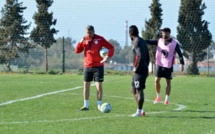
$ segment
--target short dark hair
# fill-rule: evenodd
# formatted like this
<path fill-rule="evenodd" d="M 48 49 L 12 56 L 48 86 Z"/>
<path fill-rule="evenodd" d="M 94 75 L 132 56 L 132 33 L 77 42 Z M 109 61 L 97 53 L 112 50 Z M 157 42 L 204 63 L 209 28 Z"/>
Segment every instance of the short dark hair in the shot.
<path fill-rule="evenodd" d="M 132 24 L 129 28 L 129 31 L 130 35 L 134 36 L 138 36 L 139 34 L 139 32 L 137 26 L 133 25 Z"/>
<path fill-rule="evenodd" d="M 86 28 L 86 30 L 94 31 L 94 27 L 92 25 L 88 25 Z"/>
<path fill-rule="evenodd" d="M 166 27 L 166 28 L 161 29 L 161 31 L 166 32 L 172 33 L 171 32 L 170 28 Z"/>

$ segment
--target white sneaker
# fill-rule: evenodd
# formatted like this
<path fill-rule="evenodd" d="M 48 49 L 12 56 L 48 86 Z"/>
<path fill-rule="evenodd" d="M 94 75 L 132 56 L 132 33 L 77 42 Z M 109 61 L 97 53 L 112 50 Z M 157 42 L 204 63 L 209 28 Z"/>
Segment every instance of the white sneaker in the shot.
<path fill-rule="evenodd" d="M 132 117 L 136 117 L 143 116 L 139 113 L 135 113 L 130 116 Z"/>
<path fill-rule="evenodd" d="M 140 113 L 142 114 L 138 113 L 135 113 L 130 116 L 132 117 L 136 117 L 145 116 L 145 112 Z"/>

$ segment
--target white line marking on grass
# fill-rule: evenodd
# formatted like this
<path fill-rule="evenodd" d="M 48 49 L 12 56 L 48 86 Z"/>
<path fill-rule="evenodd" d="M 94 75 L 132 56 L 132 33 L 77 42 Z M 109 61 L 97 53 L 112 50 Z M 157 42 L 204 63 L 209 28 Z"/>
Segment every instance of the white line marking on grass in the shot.
<path fill-rule="evenodd" d="M 48 120 L 44 120 L 26 121 L 22 121 L 4 122 L 0 122 L 0 125 L 4 125 L 21 124 L 38 123 L 48 123 L 65 122 L 70 122 L 86 120 L 100 119 L 107 118 L 112 118 L 127 117 L 131 117 L 127 115 L 115 115 L 113 116 L 102 116 L 90 117 L 78 118 L 64 119 Z M 70 89 L 61 90 L 53 92 L 51 92 L 34 96 L 20 99 L 16 100 L 12 100 L 7 102 L 1 103 L 0 106 L 7 105 L 17 102 L 24 101 L 28 100 L 35 99 L 50 95 L 61 93 L 69 91 L 76 90 L 82 88 L 82 86 L 78 86 Z M 179 111 L 182 110 L 187 107 L 185 106 L 180 104 L 174 103 L 170 103 L 177 106 L 179 106 L 173 110 Z M 146 112 L 147 115 L 152 114 L 158 114 L 167 112 L 169 111 L 156 111 L 154 112 Z M 133 97 L 114 96 L 113 96 L 108 96 L 111 97 L 116 98 L 129 99 L 133 99 Z M 153 103 L 153 100 L 144 99 L 147 101 L 152 101 Z M 91 84 L 91 86 L 95 86 L 95 84 Z M 75 94 L 73 95 L 78 95 L 76 94 Z"/>
<path fill-rule="evenodd" d="M 0 122 L 0 125 L 6 125 L 19 124 L 23 124 L 38 123 L 49 123 L 64 122 L 71 122 L 78 121 L 87 120 L 100 119 L 109 118 L 113 118 L 128 117 L 132 117 L 128 115 L 124 115 L 120 114 L 122 115 L 108 116 L 100 116 L 92 117 L 76 118 L 64 119 L 48 120 L 43 120 L 27 121 L 22 121 L 6 122 Z M 147 112 L 148 116 L 150 114 L 157 114 L 165 112 L 166 111 L 161 111 L 159 112 Z"/>
<path fill-rule="evenodd" d="M 48 120 L 44 120 L 28 121 L 23 121 L 7 122 L 0 122 L 0 125 L 11 124 L 22 124 L 37 123 L 48 123 L 63 122 L 71 122 L 75 121 L 88 120 L 96 119 L 111 118 L 126 117 L 128 117 L 128 115 L 116 115 L 114 116 L 104 116 L 90 117 L 78 118 L 64 119 Z"/>
<path fill-rule="evenodd" d="M 178 106 L 178 107 L 173 110 L 177 111 L 180 111 L 186 108 L 187 107 L 181 104 L 173 103 L 171 103 L 168 105 L 172 104 Z M 115 96 L 108 96 L 111 97 L 116 98 L 129 99 L 133 99 L 135 98 L 129 97 Z M 152 101 L 153 103 L 153 100 L 145 99 L 145 101 Z M 162 101 L 159 103 L 164 103 Z M 162 111 L 165 112 L 167 111 Z M 156 104 L 155 103 L 155 105 L 156 105 Z"/>
<path fill-rule="evenodd" d="M 179 107 L 173 110 L 177 111 L 180 111 L 186 108 L 186 106 L 179 104 L 173 103 Z"/>
<path fill-rule="evenodd" d="M 122 115 L 108 116 L 100 116 L 92 117 L 76 118 L 64 119 L 48 120 L 43 120 L 27 121 L 21 121 L 5 122 L 0 122 L 0 125 L 6 125 L 19 124 L 23 124 L 38 123 L 49 123 L 64 122 L 71 122 L 78 121 L 87 120 L 100 119 L 109 118 L 113 118 L 128 117 L 132 117 L 129 115 L 124 115 L 120 114 Z M 147 115 L 152 114 L 158 114 L 166 112 L 167 111 L 160 111 L 158 112 L 147 112 Z"/>
<path fill-rule="evenodd" d="M 78 86 L 70 89 L 66 89 L 53 92 L 46 93 L 37 95 L 35 96 L 24 98 L 19 99 L 15 100 L 11 100 L 6 102 L 0 103 L 0 107 L 1 106 L 12 104 L 18 102 L 25 101 L 33 99 L 41 98 L 42 97 L 51 95 L 60 93 L 65 92 L 66 92 L 79 89 L 84 87 L 82 86 Z M 91 84 L 91 86 L 95 86 L 95 84 Z"/>

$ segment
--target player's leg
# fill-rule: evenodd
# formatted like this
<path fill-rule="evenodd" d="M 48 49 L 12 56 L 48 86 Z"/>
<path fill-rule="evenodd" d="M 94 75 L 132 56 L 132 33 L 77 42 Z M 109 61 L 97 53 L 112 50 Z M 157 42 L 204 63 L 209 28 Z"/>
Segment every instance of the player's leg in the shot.
<path fill-rule="evenodd" d="M 93 74 L 91 70 L 93 69 L 89 68 L 85 68 L 84 71 L 84 88 L 83 92 L 84 100 L 84 106 L 80 109 L 83 110 L 88 110 L 89 108 L 89 103 L 90 89 L 90 84 L 93 79 Z"/>
<path fill-rule="evenodd" d="M 171 90 L 171 79 L 166 79 L 166 95 L 168 95 L 169 97 Z"/>
<path fill-rule="evenodd" d="M 95 82 L 97 91 L 97 106 L 100 111 L 100 108 L 102 104 L 103 88 L 102 90 L 102 82 Z"/>
<path fill-rule="evenodd" d="M 168 69 L 168 67 L 165 72 L 166 72 L 166 94 L 164 104 L 167 105 L 169 104 L 169 98 L 171 90 L 171 81 L 173 72 L 173 68 Z"/>
<path fill-rule="evenodd" d="M 137 94 L 138 106 L 138 113 L 143 115 L 144 117 L 145 115 L 145 113 L 143 108 L 144 100 L 144 94 L 143 89 L 139 90 L 141 89 L 137 90 Z M 143 114 L 144 112 L 144 116 Z"/>
<path fill-rule="evenodd" d="M 160 102 L 161 101 L 161 97 L 160 93 L 161 87 L 160 82 L 162 75 L 162 67 L 157 66 L 156 68 L 155 81 L 156 96 L 156 99 L 154 100 L 154 104 L 156 104 Z"/>
<path fill-rule="evenodd" d="M 83 94 L 84 98 L 84 106 L 83 110 L 86 109 L 86 110 L 89 109 L 89 103 L 90 89 L 90 82 L 84 82 L 84 90 Z"/>
<path fill-rule="evenodd" d="M 164 104 L 168 105 L 169 103 L 169 97 L 171 90 L 171 79 L 166 79 L 166 94 Z"/>
<path fill-rule="evenodd" d="M 160 83 L 161 78 L 159 77 L 155 77 L 155 86 L 157 97 L 158 98 L 162 97 L 160 95 L 161 86 Z"/>
<path fill-rule="evenodd" d="M 134 96 L 136 102 L 138 105 L 138 98 L 137 98 L 135 86 L 134 81 L 134 75 L 132 78 L 131 89 L 131 91 Z"/>
<path fill-rule="evenodd" d="M 97 93 L 97 107 L 99 111 L 102 104 L 103 90 L 102 83 L 104 79 L 104 67 L 102 66 L 103 67 L 98 67 L 94 68 L 94 72 L 93 70 L 94 76 L 94 80 L 96 85 Z"/>
<path fill-rule="evenodd" d="M 145 113 L 143 109 L 144 97 L 143 89 L 142 91 L 139 91 L 134 88 L 131 89 L 133 90 L 131 90 L 134 96 L 135 100 L 137 104 L 137 110 L 133 115 L 132 113 L 131 117 L 141 116 L 145 116 Z"/>
<path fill-rule="evenodd" d="M 136 113 L 133 114 L 132 117 L 141 116 L 145 116 L 145 113 L 143 108 L 144 100 L 144 94 L 143 89 L 145 89 L 145 83 L 147 76 L 143 76 L 135 73 L 134 76 L 133 81 L 134 81 L 132 85 L 135 85 L 132 88 L 133 93 L 136 101 L 137 103 L 137 108 L 138 106 Z"/>

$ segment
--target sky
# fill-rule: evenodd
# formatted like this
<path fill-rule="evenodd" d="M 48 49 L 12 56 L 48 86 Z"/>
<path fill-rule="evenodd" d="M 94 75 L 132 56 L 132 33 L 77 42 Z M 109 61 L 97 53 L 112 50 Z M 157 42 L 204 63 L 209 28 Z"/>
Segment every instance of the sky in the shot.
<path fill-rule="evenodd" d="M 96 34 L 100 35 L 107 39 L 107 40 L 112 39 L 117 40 L 123 48 L 125 41 L 125 21 L 128 20 L 128 26 L 132 25 L 136 25 L 140 32 L 144 27 L 144 21 L 150 19 L 150 12 L 149 7 L 151 4 L 152 0 L 55 0 L 49 11 L 53 12 L 54 18 L 57 19 L 57 23 L 55 27 L 59 31 L 57 35 L 55 35 L 56 38 L 61 37 L 70 37 L 78 42 L 85 34 L 85 29 L 87 25 L 93 25 L 95 29 Z M 176 36 L 177 34 L 176 28 L 178 24 L 178 15 L 180 4 L 180 0 L 160 0 L 161 5 L 162 3 L 163 15 L 162 17 L 163 21 L 162 27 L 170 27 L 172 36 Z M 208 8 L 204 10 L 206 14 L 202 17 L 209 22 L 209 29 L 213 36 L 213 40 L 215 40 L 215 20 L 213 16 L 215 13 L 215 4 L 214 0 L 203 0 Z M 37 10 L 36 4 L 35 0 L 19 0 L 19 2 L 23 2 L 23 6 L 26 6 L 27 8 L 24 12 L 24 18 L 32 23 L 29 32 L 35 27 L 34 21 L 32 18 L 33 14 L 38 11 Z M 6 0 L 0 0 L 0 10 L 4 5 Z M 127 40 L 130 42 L 130 39 Z"/>

